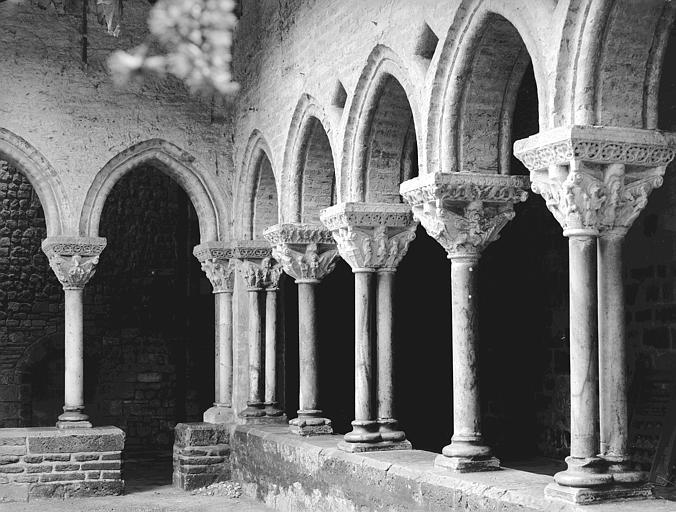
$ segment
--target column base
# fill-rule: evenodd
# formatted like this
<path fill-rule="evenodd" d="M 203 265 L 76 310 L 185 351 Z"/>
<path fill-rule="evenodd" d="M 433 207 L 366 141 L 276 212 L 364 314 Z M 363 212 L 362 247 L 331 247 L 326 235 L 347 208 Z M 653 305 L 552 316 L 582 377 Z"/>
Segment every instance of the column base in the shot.
<path fill-rule="evenodd" d="M 647 483 L 649 479 L 648 473 L 641 471 L 634 470 L 630 458 L 607 455 L 600 456 L 606 461 L 608 473 L 612 474 L 614 483 L 622 485 L 634 485 Z"/>
<path fill-rule="evenodd" d="M 68 420 L 64 421 L 58 420 L 55 425 L 59 429 L 73 429 L 92 428 L 93 426 L 91 422 L 85 420 L 77 421 L 72 421 Z"/>
<path fill-rule="evenodd" d="M 379 429 L 379 433 L 383 441 L 397 442 L 401 442 L 406 441 L 406 436 L 405 432 L 399 429 L 397 420 L 390 418 L 378 418 Z"/>
<path fill-rule="evenodd" d="M 256 418 L 265 417 L 266 413 L 262 402 L 248 402 L 246 408 L 238 414 L 242 418 Z"/>
<path fill-rule="evenodd" d="M 604 502 L 640 499 L 648 499 L 652 497 L 652 485 L 648 484 L 642 484 L 637 486 L 617 485 L 607 485 L 591 488 L 572 487 L 560 485 L 556 483 L 550 483 L 545 489 L 545 497 L 549 499 L 564 501 L 569 503 L 581 505 L 592 504 Z"/>
<path fill-rule="evenodd" d="M 56 424 L 56 428 L 63 429 L 88 428 L 92 428 L 92 424 L 88 421 L 89 419 L 88 415 L 84 414 L 81 409 L 68 409 L 64 406 L 64 411 L 58 418 Z"/>
<path fill-rule="evenodd" d="M 605 461 L 599 457 L 591 457 L 583 458 L 568 456 L 565 460 L 568 466 L 566 470 L 555 474 L 554 477 L 556 484 L 566 487 L 586 489 L 610 485 L 613 483 L 613 475 L 607 472 L 607 466 Z"/>
<path fill-rule="evenodd" d="M 308 415 L 306 411 L 298 411 L 299 417 L 289 420 L 289 431 L 294 434 L 304 436 L 329 435 L 333 433 L 332 424 L 331 420 L 329 419 L 313 415 L 314 414 Z M 317 414 L 321 414 L 321 411 L 317 411 Z"/>
<path fill-rule="evenodd" d="M 379 451 L 406 450 L 411 450 L 413 445 L 407 440 L 395 442 L 391 441 L 363 442 L 350 442 L 343 440 L 338 443 L 337 448 L 345 452 L 356 453 Z"/>
<path fill-rule="evenodd" d="M 265 402 L 264 405 L 265 412 L 266 416 L 271 417 L 276 417 L 281 416 L 284 414 L 282 410 L 278 408 L 278 403 L 276 402 Z"/>
<path fill-rule="evenodd" d="M 215 405 L 203 413 L 203 421 L 206 423 L 217 424 L 232 423 L 236 415 L 235 415 L 234 411 L 231 406 L 227 406 L 218 404 L 213 404 Z"/>
<path fill-rule="evenodd" d="M 287 415 L 283 414 L 280 416 L 253 416 L 243 417 L 243 423 L 247 425 L 284 425 L 288 423 Z"/>
<path fill-rule="evenodd" d="M 484 457 L 486 456 L 466 457 L 439 455 L 435 459 L 434 464 L 438 467 L 443 467 L 459 473 L 463 473 L 489 471 L 493 471 L 500 470 L 500 460 L 492 456 Z"/>

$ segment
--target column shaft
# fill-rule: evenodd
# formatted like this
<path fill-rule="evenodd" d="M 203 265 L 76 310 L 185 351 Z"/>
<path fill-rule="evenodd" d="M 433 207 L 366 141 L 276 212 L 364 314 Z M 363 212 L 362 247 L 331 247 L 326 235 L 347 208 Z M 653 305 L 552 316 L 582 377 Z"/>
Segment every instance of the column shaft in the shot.
<path fill-rule="evenodd" d="M 277 289 L 266 289 L 265 345 L 265 398 L 266 414 L 269 416 L 280 416 L 283 412 L 278 409 L 277 388 L 277 302 Z"/>
<path fill-rule="evenodd" d="M 598 437 L 597 433 L 598 411 L 597 306 L 596 279 L 596 238 L 589 236 L 570 236 L 569 242 L 570 318 L 570 366 L 571 406 L 571 456 L 577 458 L 595 457 L 598 452 Z"/>
<path fill-rule="evenodd" d="M 262 363 L 262 354 L 263 350 L 262 337 L 262 324 L 261 313 L 259 303 L 259 289 L 252 289 L 248 290 L 249 302 L 249 399 L 247 403 L 247 408 L 242 412 L 242 416 L 247 417 L 258 417 L 266 415 L 263 407 L 264 381 Z"/>
<path fill-rule="evenodd" d="M 299 415 L 320 415 L 321 411 L 318 411 L 318 377 L 317 340 L 318 342 L 316 315 L 316 284 L 300 282 L 298 286 L 299 332 L 299 370 L 300 376 Z"/>
<path fill-rule="evenodd" d="M 83 289 L 65 289 L 65 362 L 64 413 L 59 417 L 59 421 L 87 421 L 87 416 L 83 414 L 84 406 L 84 364 L 83 341 Z"/>
<path fill-rule="evenodd" d="M 233 350 L 232 309 L 232 292 L 227 292 L 215 293 L 215 329 L 216 337 L 215 342 L 216 346 L 215 383 L 215 406 L 232 407 Z"/>
<path fill-rule="evenodd" d="M 394 272 L 385 271 L 377 273 L 377 299 L 376 308 L 377 330 L 376 342 L 377 346 L 377 415 L 379 420 L 394 418 L 393 403 L 393 296 Z"/>

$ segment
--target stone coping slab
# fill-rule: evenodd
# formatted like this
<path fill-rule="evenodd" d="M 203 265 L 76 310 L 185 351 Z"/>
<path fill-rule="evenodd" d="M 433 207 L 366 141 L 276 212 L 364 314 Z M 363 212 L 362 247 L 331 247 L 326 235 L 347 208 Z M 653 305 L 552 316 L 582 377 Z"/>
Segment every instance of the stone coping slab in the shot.
<path fill-rule="evenodd" d="M 544 498 L 544 489 L 553 479 L 548 476 L 510 469 L 488 472 L 458 474 L 434 466 L 435 453 L 417 450 L 358 453 L 347 453 L 338 449 L 339 435 L 303 438 L 290 434 L 285 426 L 244 426 L 236 427 L 232 443 L 233 478 L 241 481 L 247 493 L 279 510 L 334 510 L 343 512 L 367 510 L 405 511 L 422 510 L 504 511 L 593 512 L 676 511 L 676 503 L 656 499 L 587 506 L 577 506 Z"/>

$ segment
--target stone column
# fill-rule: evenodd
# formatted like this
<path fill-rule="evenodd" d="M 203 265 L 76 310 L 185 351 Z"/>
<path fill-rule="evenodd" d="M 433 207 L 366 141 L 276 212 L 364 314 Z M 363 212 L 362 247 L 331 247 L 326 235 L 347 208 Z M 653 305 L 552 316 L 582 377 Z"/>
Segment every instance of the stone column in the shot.
<path fill-rule="evenodd" d="M 408 246 L 415 236 L 416 224 L 407 205 L 379 203 L 342 203 L 322 211 L 320 217 L 323 224 L 332 232 L 340 254 L 350 265 L 355 276 L 355 418 L 352 432 L 346 434 L 338 448 L 349 452 L 400 449 L 410 449 L 411 445 L 406 439 L 403 431 L 399 430 L 393 413 L 392 332 L 391 276 L 406 253 Z M 377 344 L 377 355 L 374 361 L 373 348 Z M 378 396 L 378 408 L 372 399 Z M 382 363 L 383 368 L 373 368 L 378 363 Z M 379 417 L 381 413 L 387 417 Z"/>
<path fill-rule="evenodd" d="M 201 263 L 201 267 L 212 285 L 215 305 L 215 395 L 213 407 L 204 412 L 203 418 L 206 423 L 224 423 L 232 420 L 234 415 L 232 409 L 233 361 L 233 325 L 232 302 L 234 286 L 235 262 L 231 260 L 232 252 L 224 242 L 208 242 L 196 246 L 193 252 L 195 256 Z"/>
<path fill-rule="evenodd" d="M 264 265 L 266 273 L 265 294 L 266 298 L 265 315 L 265 404 L 266 415 L 270 417 L 282 417 L 283 411 L 278 408 L 277 387 L 277 300 L 278 284 L 281 273 L 281 266 L 275 262 L 270 258 L 264 260 Z"/>
<path fill-rule="evenodd" d="M 59 236 L 46 238 L 41 245 L 49 260 L 50 265 L 63 287 L 65 295 L 65 380 L 63 413 L 59 416 L 56 425 L 59 429 L 92 427 L 84 411 L 84 358 L 83 327 L 83 289 L 93 275 L 101 253 L 106 245 L 106 239 L 97 237 L 72 237 Z"/>
<path fill-rule="evenodd" d="M 570 270 L 570 289 L 571 435 L 571 451 L 566 460 L 568 469 L 555 475 L 555 483 L 547 487 L 546 496 L 576 503 L 588 503 L 606 500 L 647 496 L 650 490 L 641 485 L 642 475 L 628 471 L 626 399 L 626 369 L 620 247 L 617 237 L 621 238 L 647 201 L 647 196 L 654 187 L 659 185 L 666 166 L 674 158 L 673 139 L 657 131 L 622 128 L 574 126 L 552 130 L 515 143 L 515 153 L 530 170 L 533 191 L 543 196 L 549 209 L 563 228 L 563 234 L 569 238 Z M 599 405 L 599 343 L 600 347 L 600 394 L 602 398 Z"/>
<path fill-rule="evenodd" d="M 331 420 L 324 417 L 319 402 L 318 348 L 319 344 L 316 298 L 316 290 L 323 277 L 333 270 L 337 256 L 334 243 L 330 233 L 320 225 L 293 223 L 295 224 L 280 224 L 267 229 L 264 235 L 273 247 L 273 256 L 282 266 L 285 273 L 294 278 L 298 286 L 299 338 L 299 406 L 298 417 L 289 421 L 291 433 L 306 436 L 332 433 Z"/>
<path fill-rule="evenodd" d="M 453 407 L 454 429 L 450 445 L 443 448 L 442 454 L 436 458 L 435 464 L 460 472 L 493 470 L 499 468 L 499 462 L 485 443 L 482 435 L 477 355 L 478 349 L 478 316 L 477 283 L 479 258 L 484 248 L 499 237 L 500 230 L 514 217 L 513 204 L 526 200 L 528 179 L 516 176 L 449 173 L 428 174 L 405 182 L 401 186 L 401 193 L 426 231 L 444 247 L 451 262 L 453 389 Z"/>

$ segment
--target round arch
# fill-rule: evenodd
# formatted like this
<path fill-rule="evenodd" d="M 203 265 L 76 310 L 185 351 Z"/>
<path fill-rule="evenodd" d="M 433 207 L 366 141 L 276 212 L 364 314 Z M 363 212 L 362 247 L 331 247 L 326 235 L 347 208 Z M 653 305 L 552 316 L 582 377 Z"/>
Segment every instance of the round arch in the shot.
<path fill-rule="evenodd" d="M 366 171 L 369 147 L 368 140 L 373 120 L 384 89 L 393 81 L 402 89 L 412 116 L 412 126 L 415 133 L 415 140 L 418 150 L 417 165 L 421 173 L 425 162 L 421 143 L 424 139 L 422 132 L 421 112 L 418 103 L 420 95 L 414 83 L 423 83 L 423 79 L 413 81 L 409 71 L 394 51 L 383 45 L 377 45 L 372 51 L 358 81 L 348 114 L 344 138 L 340 182 L 340 196 L 343 201 L 366 201 L 367 180 Z"/>
<path fill-rule="evenodd" d="M 454 20 L 446 35 L 432 84 L 426 141 L 427 157 L 427 168 L 435 171 L 448 172 L 463 170 L 485 172 L 497 172 L 507 167 L 511 154 L 510 133 L 514 102 L 524 71 L 532 62 L 538 94 L 539 125 L 541 129 L 548 127 L 550 121 L 545 48 L 541 47 L 535 36 L 543 21 L 551 18 L 555 5 L 551 2 L 534 3 L 523 0 L 499 3 L 482 0 L 465 0 L 458 9 Z M 492 162 L 481 161 L 485 148 L 466 135 L 468 110 L 475 110 L 472 120 L 493 124 L 476 128 L 490 131 L 491 141 L 498 150 L 491 155 Z M 492 89 L 484 91 L 471 87 L 471 80 L 476 72 L 483 73 L 481 81 Z M 500 48 L 504 55 L 491 55 L 480 50 L 491 45 Z M 463 163 L 463 145 L 470 148 L 474 155 L 465 154 Z M 482 107 L 488 107 L 492 113 L 481 112 Z"/>
<path fill-rule="evenodd" d="M 19 169 L 25 175 L 38 196 L 45 214 L 47 236 L 55 236 L 69 234 L 69 224 L 72 218 L 71 213 L 62 182 L 59 177 L 58 173 L 41 153 L 24 139 L 4 128 L 0 128 L 0 157 Z"/>
<path fill-rule="evenodd" d="M 195 208 L 199 221 L 201 242 L 218 240 L 223 234 L 222 229 L 228 225 L 227 212 L 218 187 L 208 176 L 194 165 L 195 157 L 162 139 L 152 139 L 132 146 L 112 158 L 97 174 L 87 193 L 80 220 L 80 235 L 85 236 L 98 236 L 100 220 L 105 201 L 116 183 L 126 174 L 141 165 L 152 165 L 176 181 L 186 192 Z"/>
<path fill-rule="evenodd" d="M 255 129 L 249 138 L 243 157 L 235 203 L 239 216 L 239 234 L 245 239 L 252 240 L 262 233 L 262 229 L 257 229 L 257 224 L 261 224 L 260 228 L 277 223 L 279 215 L 279 205 L 278 200 L 279 192 L 273 166 L 272 153 L 269 145 L 261 132 Z M 256 217 L 259 195 L 262 186 L 267 191 L 270 200 L 265 217 L 257 222 Z"/>
<path fill-rule="evenodd" d="M 571 10 L 569 16 L 581 26 L 580 33 L 575 42 L 575 53 L 567 60 L 560 62 L 559 67 L 564 66 L 575 70 L 569 86 L 560 89 L 556 102 L 568 110 L 569 123 L 603 125 L 653 129 L 657 128 L 657 99 L 664 54 L 676 13 L 676 5 L 658 0 L 602 0 L 593 2 L 586 0 L 579 9 Z M 566 91 L 572 91 L 572 98 L 565 97 Z"/>
<path fill-rule="evenodd" d="M 338 160 L 331 138 L 334 132 L 325 110 L 311 95 L 303 94 L 298 102 L 293 114 L 285 148 L 281 197 L 285 199 L 282 204 L 282 217 L 284 221 L 295 222 L 305 222 L 308 218 L 317 216 L 320 209 L 330 206 L 334 195 L 338 196 L 334 191 L 337 173 L 334 165 Z M 303 191 L 309 185 L 307 168 L 311 164 L 315 169 L 314 192 Z M 317 199 L 312 206 L 307 205 L 307 192 Z M 327 205 L 325 190 L 328 180 L 328 203 Z"/>

